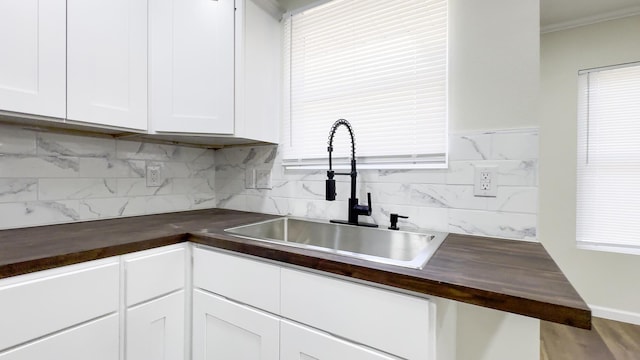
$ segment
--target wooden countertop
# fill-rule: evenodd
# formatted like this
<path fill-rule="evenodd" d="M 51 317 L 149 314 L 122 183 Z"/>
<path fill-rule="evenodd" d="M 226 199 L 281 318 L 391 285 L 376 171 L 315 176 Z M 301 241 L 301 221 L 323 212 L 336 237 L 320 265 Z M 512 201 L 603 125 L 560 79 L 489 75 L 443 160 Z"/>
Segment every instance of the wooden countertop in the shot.
<path fill-rule="evenodd" d="M 270 219 L 277 216 L 219 209 L 204 210 L 7 230 L 0 231 L 0 278 L 12 276 L 187 241 L 210 246 L 397 288 L 523 315 L 586 329 L 591 329 L 591 311 L 540 243 L 534 243 L 454 234 L 450 234 L 432 258 L 423 269 L 410 269 L 376 263 L 334 254 L 238 238 L 224 233 L 224 228 Z"/>

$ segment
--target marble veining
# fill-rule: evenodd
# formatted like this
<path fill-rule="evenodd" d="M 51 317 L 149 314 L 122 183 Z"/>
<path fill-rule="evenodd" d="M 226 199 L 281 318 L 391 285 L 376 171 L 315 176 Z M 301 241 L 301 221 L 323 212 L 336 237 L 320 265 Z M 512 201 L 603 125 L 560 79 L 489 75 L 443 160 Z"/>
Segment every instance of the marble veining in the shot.
<path fill-rule="evenodd" d="M 7 125 L 0 126 L 0 229 L 214 207 L 325 219 L 345 218 L 349 188 L 348 178 L 337 178 L 338 199 L 332 203 L 324 200 L 325 170 L 294 170 L 284 168 L 278 146 L 233 147 L 217 150 L 43 132 Z M 360 170 L 358 176 L 358 196 L 362 202 L 368 192 L 372 192 L 373 212 L 369 220 L 387 228 L 390 213 L 408 215 L 398 225 L 403 229 L 424 229 L 529 240 L 535 240 L 537 235 L 538 157 L 538 129 L 508 129 L 503 131 L 475 132 L 450 135 L 449 165 L 447 169 L 385 170 Z M 474 168 L 479 165 L 498 166 L 498 196 L 494 198 L 474 197 L 473 192 Z M 272 189 L 245 189 L 245 170 L 250 168 L 272 169 Z M 149 164 L 162 167 L 164 179 L 160 187 L 146 187 L 146 168 Z"/>
<path fill-rule="evenodd" d="M 483 150 L 477 142 L 476 140 L 468 136 L 461 136 L 460 139 L 465 141 L 469 143 L 475 152 L 479 154 L 479 155 L 482 160 L 486 160 L 488 159 L 488 155 Z"/>
<path fill-rule="evenodd" d="M 217 201 L 215 190 L 215 150 L 200 148 L 119 140 L 107 137 L 82 136 L 24 129 L 19 126 L 0 124 L 0 215 L 0 229 L 43 225 L 59 223 L 216 207 Z M 151 164 L 162 166 L 164 180 L 160 187 L 146 187 L 146 167 Z"/>
<path fill-rule="evenodd" d="M 115 155 L 115 144 L 112 145 L 108 139 L 96 138 L 80 138 L 70 135 L 46 133 L 41 133 L 37 135 L 37 147 L 38 155 L 82 157 L 101 157 L 106 158 Z"/>
<path fill-rule="evenodd" d="M 79 162 L 77 159 L 73 158 L 53 156 L 49 156 L 45 157 L 42 157 L 43 160 L 48 162 L 62 169 L 71 169 L 77 172 L 79 171 Z"/>
<path fill-rule="evenodd" d="M 37 197 L 37 185 L 38 183 L 36 179 L 0 179 L 0 202 L 9 202 L 16 201 L 35 200 Z"/>
<path fill-rule="evenodd" d="M 404 229 L 425 229 L 535 241 L 537 235 L 538 129 L 508 129 L 503 131 L 477 132 L 450 135 L 449 169 L 358 170 L 358 196 L 362 202 L 368 192 L 372 193 L 373 213 L 371 218 L 361 218 L 384 227 L 389 226 L 389 214 L 394 213 L 408 215 L 409 219 L 401 220 L 400 227 Z M 215 186 L 219 207 L 226 208 L 323 219 L 346 218 L 346 201 L 349 195 L 348 179 L 337 178 L 338 201 L 328 202 L 324 200 L 325 170 L 293 170 L 284 168 L 278 146 L 256 146 L 249 148 L 227 148 L 216 151 Z M 481 165 L 498 166 L 498 196 L 494 198 L 477 197 L 473 195 L 474 168 Z M 271 190 L 245 189 L 245 169 L 271 168 L 273 186 Z"/>
<path fill-rule="evenodd" d="M 44 201 L 45 202 L 31 203 L 26 208 L 26 212 L 30 213 L 34 212 L 33 207 L 39 206 L 48 209 L 72 220 L 79 220 L 80 217 L 76 210 L 65 205 L 65 203 Z"/>

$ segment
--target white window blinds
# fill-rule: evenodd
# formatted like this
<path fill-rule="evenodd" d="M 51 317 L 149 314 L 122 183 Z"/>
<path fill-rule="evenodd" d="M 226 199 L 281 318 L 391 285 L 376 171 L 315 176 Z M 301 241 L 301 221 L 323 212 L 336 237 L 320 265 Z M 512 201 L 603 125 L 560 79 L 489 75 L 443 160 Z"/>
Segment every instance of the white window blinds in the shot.
<path fill-rule="evenodd" d="M 577 177 L 577 239 L 579 246 L 583 247 L 640 254 L 640 63 L 583 71 L 579 73 L 578 154 Z"/>
<path fill-rule="evenodd" d="M 337 119 L 344 118 L 352 124 L 356 138 L 356 156 L 360 164 L 368 163 L 383 167 L 387 163 L 445 164 L 447 145 L 447 2 L 443 0 L 334 0 L 285 18 L 285 101 L 283 135 L 283 157 L 286 164 L 326 162 L 328 134 L 331 126 Z M 349 158 L 350 142 L 346 129 L 339 128 L 334 141 L 334 159 Z"/>

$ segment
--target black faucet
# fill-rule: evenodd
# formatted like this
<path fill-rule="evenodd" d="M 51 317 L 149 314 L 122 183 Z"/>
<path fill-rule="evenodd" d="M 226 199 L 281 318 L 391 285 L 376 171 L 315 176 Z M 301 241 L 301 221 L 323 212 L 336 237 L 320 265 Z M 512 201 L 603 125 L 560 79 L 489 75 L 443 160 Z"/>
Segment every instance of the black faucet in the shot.
<path fill-rule="evenodd" d="M 368 205 L 359 205 L 356 196 L 356 178 L 357 176 L 355 154 L 355 139 L 352 127 L 348 121 L 344 119 L 338 119 L 332 126 L 330 131 L 328 143 L 329 161 L 329 170 L 327 171 L 326 190 L 326 201 L 334 201 L 336 196 L 336 187 L 334 175 L 347 175 L 351 177 L 351 195 L 348 204 L 348 220 L 330 220 L 330 222 L 335 223 L 373 227 L 378 227 L 378 225 L 369 223 L 362 223 L 358 221 L 358 215 L 365 215 L 370 216 L 372 211 L 371 202 L 371 194 L 367 193 L 368 201 Z M 332 170 L 332 162 L 333 140 L 336 130 L 341 125 L 347 126 L 351 139 L 351 171 L 348 173 L 337 173 Z"/>

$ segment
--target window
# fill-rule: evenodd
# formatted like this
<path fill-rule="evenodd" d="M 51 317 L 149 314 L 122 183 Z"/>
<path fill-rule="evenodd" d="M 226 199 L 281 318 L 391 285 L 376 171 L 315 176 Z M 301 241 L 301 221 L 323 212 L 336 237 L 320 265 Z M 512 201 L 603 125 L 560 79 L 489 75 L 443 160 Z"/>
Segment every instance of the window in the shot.
<path fill-rule="evenodd" d="M 640 63 L 580 71 L 579 77 L 578 146 L 577 185 L 577 239 L 579 247 L 640 254 Z"/>
<path fill-rule="evenodd" d="M 333 0 L 307 10 L 285 16 L 285 97 L 282 145 L 285 165 L 312 166 L 320 164 L 326 166 L 328 137 L 331 126 L 337 119 L 345 118 L 352 124 L 356 139 L 356 155 L 360 168 L 427 167 L 446 167 L 447 132 L 447 0 L 403 0 L 399 1 Z M 350 141 L 346 129 L 339 129 L 334 140 L 334 160 L 346 162 L 350 152 Z"/>

